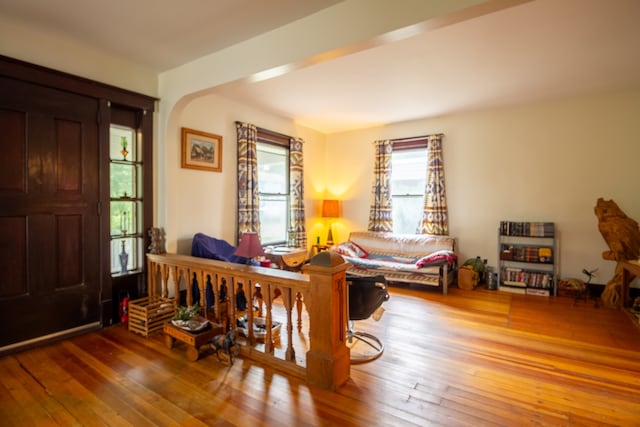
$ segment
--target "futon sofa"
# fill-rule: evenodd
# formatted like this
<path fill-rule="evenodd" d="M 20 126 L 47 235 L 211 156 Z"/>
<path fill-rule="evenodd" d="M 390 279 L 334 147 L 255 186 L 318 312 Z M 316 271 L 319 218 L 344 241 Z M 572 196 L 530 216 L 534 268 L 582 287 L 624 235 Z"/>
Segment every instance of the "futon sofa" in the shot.
<path fill-rule="evenodd" d="M 334 246 L 331 250 L 335 251 L 351 264 L 348 268 L 347 272 L 352 275 L 361 276 L 383 275 L 390 282 L 414 283 L 434 287 L 440 287 L 445 295 L 455 275 L 453 273 L 457 266 L 457 256 L 455 252 L 455 239 L 448 236 L 402 234 L 357 231 L 350 233 L 349 240 Z"/>

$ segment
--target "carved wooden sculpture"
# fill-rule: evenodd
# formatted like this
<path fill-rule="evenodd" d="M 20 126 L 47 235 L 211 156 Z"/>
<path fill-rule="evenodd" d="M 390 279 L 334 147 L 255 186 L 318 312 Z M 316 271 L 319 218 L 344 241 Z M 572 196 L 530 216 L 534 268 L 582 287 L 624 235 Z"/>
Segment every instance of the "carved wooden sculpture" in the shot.
<path fill-rule="evenodd" d="M 148 248 L 150 254 L 162 254 L 166 253 L 165 245 L 166 241 L 165 232 L 163 228 L 151 227 L 148 232 L 150 239 L 150 244 Z"/>
<path fill-rule="evenodd" d="M 637 260 L 640 255 L 640 230 L 636 221 L 626 216 L 613 200 L 606 201 L 601 198 L 599 198 L 594 209 L 599 222 L 598 226 L 599 230 L 610 249 L 609 251 L 605 251 L 602 256 L 606 260 L 612 260 L 617 262 L 614 276 L 606 285 L 601 297 L 602 300 L 605 305 L 614 306 L 620 305 L 623 299 L 621 294 L 622 290 L 622 267 L 619 261 L 630 260 Z"/>

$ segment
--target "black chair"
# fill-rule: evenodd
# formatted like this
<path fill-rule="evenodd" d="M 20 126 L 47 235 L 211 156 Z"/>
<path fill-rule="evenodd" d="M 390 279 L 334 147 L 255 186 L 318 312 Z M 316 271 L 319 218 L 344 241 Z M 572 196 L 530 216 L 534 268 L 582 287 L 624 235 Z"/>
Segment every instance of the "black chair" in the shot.
<path fill-rule="evenodd" d="M 353 321 L 364 320 L 372 316 L 390 296 L 388 292 L 386 279 L 383 275 L 362 277 L 347 275 L 348 295 L 348 316 L 347 339 L 348 345 L 353 348 L 356 342 L 362 342 L 366 347 L 366 351 L 361 354 L 354 354 L 352 350 L 351 359 L 351 363 L 355 364 L 367 362 L 374 360 L 381 356 L 384 350 L 384 346 L 380 340 L 375 336 L 366 332 L 355 330 Z"/>

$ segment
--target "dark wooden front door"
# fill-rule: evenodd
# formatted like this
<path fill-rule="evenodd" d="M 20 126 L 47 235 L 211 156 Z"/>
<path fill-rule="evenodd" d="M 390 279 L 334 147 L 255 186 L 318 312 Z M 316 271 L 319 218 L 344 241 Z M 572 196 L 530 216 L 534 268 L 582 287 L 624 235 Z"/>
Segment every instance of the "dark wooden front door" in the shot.
<path fill-rule="evenodd" d="M 0 347 L 100 322 L 99 195 L 98 103 L 96 99 L 0 76 Z"/>

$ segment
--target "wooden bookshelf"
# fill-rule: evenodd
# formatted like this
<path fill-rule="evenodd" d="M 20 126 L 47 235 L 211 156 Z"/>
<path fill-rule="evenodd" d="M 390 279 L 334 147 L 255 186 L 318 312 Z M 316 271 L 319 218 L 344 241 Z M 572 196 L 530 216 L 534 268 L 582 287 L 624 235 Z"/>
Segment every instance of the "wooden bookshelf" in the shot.
<path fill-rule="evenodd" d="M 558 241 L 554 222 L 525 222 L 501 221 L 498 232 L 498 260 L 499 290 L 513 293 L 546 296 L 556 296 Z"/>

